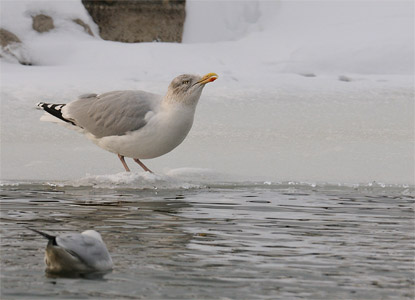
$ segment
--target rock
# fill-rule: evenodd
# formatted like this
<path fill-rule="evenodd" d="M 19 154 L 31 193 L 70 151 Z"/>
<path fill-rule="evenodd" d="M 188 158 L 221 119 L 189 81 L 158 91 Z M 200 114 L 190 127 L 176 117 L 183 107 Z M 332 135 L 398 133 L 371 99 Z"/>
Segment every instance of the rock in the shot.
<path fill-rule="evenodd" d="M 0 43 L 1 47 L 5 47 L 10 44 L 13 43 L 21 43 L 20 39 L 14 34 L 13 33 L 2 28 L 0 28 Z"/>
<path fill-rule="evenodd" d="M 1 45 L 0 57 L 4 58 L 9 61 L 19 62 L 20 64 L 27 65 L 31 65 L 31 63 L 26 50 L 23 44 L 19 38 L 13 33 L 0 27 L 0 47 Z"/>
<path fill-rule="evenodd" d="M 352 80 L 353 79 L 345 75 L 340 75 L 338 78 L 338 80 L 345 82 L 351 82 Z"/>
<path fill-rule="evenodd" d="M 108 0 L 104 1 L 90 0 L 81 0 L 85 7 L 99 28 L 101 38 L 108 40 L 133 43 L 138 42 L 151 42 L 155 41 L 168 42 L 181 42 L 185 17 L 185 0 L 163 0 L 141 1 L 116 1 Z"/>
<path fill-rule="evenodd" d="M 33 29 L 41 33 L 49 31 L 55 28 L 53 23 L 53 19 L 49 16 L 42 14 L 38 14 L 40 15 L 32 16 L 33 21 L 32 26 Z"/>
<path fill-rule="evenodd" d="M 81 19 L 77 18 L 78 19 L 73 19 L 72 21 L 77 24 L 83 27 L 86 33 L 87 32 L 89 35 L 94 36 L 92 31 L 89 25 L 82 21 Z"/>

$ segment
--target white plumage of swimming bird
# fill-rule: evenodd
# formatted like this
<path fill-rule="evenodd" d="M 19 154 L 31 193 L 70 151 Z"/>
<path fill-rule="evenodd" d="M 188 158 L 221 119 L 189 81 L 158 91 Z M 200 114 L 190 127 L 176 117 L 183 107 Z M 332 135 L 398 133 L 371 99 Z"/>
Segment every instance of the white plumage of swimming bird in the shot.
<path fill-rule="evenodd" d="M 36 105 L 48 113 L 40 120 L 64 123 L 84 134 L 97 145 L 106 150 L 117 154 L 127 172 L 131 171 L 125 161 L 124 157 L 130 157 L 146 171 L 151 172 L 140 160 L 155 158 L 165 154 L 177 147 L 186 137 L 192 126 L 196 107 L 205 84 L 217 79 L 218 75 L 214 73 L 209 73 L 203 76 L 184 74 L 176 77 L 172 80 L 164 97 L 160 95 L 137 90 L 114 91 L 101 94 L 92 94 L 82 95 L 76 100 L 66 104 L 57 104 L 41 102 Z"/>
<path fill-rule="evenodd" d="M 46 271 L 50 273 L 75 273 L 79 274 L 97 272 L 107 272 L 112 270 L 113 264 L 111 257 L 99 233 L 93 230 L 87 230 L 81 233 L 70 233 L 57 236 L 53 236 L 38 230 L 31 228 L 27 228 L 48 239 L 48 243 L 46 247 L 45 256 L 45 263 L 47 267 Z"/>

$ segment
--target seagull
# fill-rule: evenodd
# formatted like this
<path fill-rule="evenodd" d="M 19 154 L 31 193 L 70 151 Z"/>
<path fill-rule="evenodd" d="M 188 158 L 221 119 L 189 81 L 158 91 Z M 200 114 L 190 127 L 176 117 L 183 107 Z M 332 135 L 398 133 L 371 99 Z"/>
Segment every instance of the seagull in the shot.
<path fill-rule="evenodd" d="M 91 94 L 81 95 L 78 99 L 66 104 L 59 104 L 40 102 L 36 105 L 45 111 L 42 121 L 49 121 L 64 124 L 82 133 L 97 145 L 106 150 L 117 154 L 126 171 L 131 172 L 125 161 L 125 157 L 131 158 L 147 172 L 153 172 L 139 160 L 159 157 L 169 152 L 182 143 L 192 126 L 196 107 L 204 87 L 207 83 L 215 81 L 219 76 L 215 73 L 209 73 L 203 76 L 186 74 L 180 75 L 172 80 L 164 97 L 160 95 L 138 90 L 113 91 L 101 94 Z"/>
<path fill-rule="evenodd" d="M 27 227 L 29 229 L 41 235 L 49 240 L 45 253 L 45 262 L 47 266 L 46 272 L 51 273 L 78 273 L 107 272 L 113 269 L 113 263 L 110 255 L 99 233 L 93 230 L 87 230 L 81 233 L 76 233 L 64 234 L 57 236 L 53 236 L 43 232 Z"/>

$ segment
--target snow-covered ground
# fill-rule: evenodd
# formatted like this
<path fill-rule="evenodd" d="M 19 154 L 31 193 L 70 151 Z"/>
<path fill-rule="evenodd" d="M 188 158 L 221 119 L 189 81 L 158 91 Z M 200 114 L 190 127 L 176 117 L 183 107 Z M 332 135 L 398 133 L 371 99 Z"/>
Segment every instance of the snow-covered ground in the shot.
<path fill-rule="evenodd" d="M 1 59 L 1 177 L 8 180 L 41 179 L 59 180 L 80 178 L 86 175 L 114 174 L 123 170 L 117 156 L 102 150 L 77 133 L 56 125 L 38 121 L 41 113 L 33 107 L 38 100 L 65 103 L 84 93 L 126 89 L 141 89 L 163 94 L 172 78 L 183 73 L 218 73 L 219 79 L 205 88 L 196 115 L 194 126 L 184 143 L 167 155 L 145 162 L 149 167 L 162 174 L 200 174 L 213 177 L 229 175 L 234 180 L 292 181 L 350 183 L 382 182 L 414 185 L 414 2 L 407 1 L 186 1 L 187 16 L 182 44 L 168 43 L 126 44 L 106 41 L 87 35 L 82 28 L 69 20 L 79 18 L 90 24 L 97 37 L 97 28 L 87 14 L 80 1 L 1 1 L 1 27 L 16 33 L 24 44 L 24 50 L 34 66 L 24 66 L 5 58 Z M 31 15 L 45 13 L 54 17 L 56 29 L 42 34 L 31 30 Z M 140 169 L 129 160 L 130 168 Z"/>

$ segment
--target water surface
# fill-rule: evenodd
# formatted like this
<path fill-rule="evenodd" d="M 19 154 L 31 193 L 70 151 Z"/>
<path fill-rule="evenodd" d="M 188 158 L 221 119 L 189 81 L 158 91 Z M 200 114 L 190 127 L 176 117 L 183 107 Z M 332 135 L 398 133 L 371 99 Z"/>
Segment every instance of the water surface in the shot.
<path fill-rule="evenodd" d="M 266 183 L 229 183 L 160 187 L 160 183 L 140 189 L 116 185 L 106 188 L 89 185 L 59 185 L 44 183 L 3 183 L 1 195 L 1 299 L 261 299 L 414 299 L 414 192 L 412 187 L 388 187 L 376 185 L 352 186 L 289 184 Z M 93 228 L 101 233 L 115 264 L 114 270 L 99 280 L 79 278 L 57 278 L 45 276 L 43 258 L 46 240 L 23 227 L 28 226 L 56 234 Z"/>

